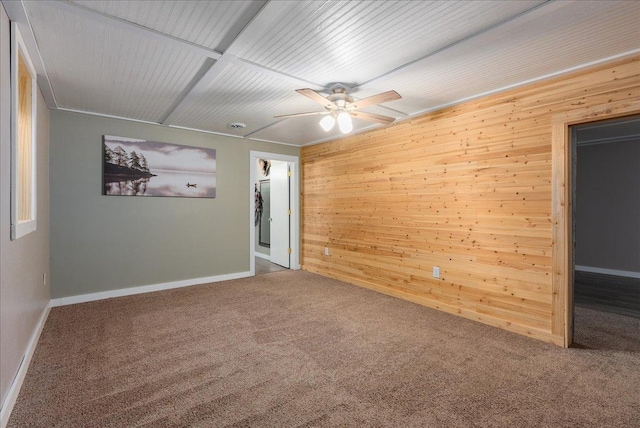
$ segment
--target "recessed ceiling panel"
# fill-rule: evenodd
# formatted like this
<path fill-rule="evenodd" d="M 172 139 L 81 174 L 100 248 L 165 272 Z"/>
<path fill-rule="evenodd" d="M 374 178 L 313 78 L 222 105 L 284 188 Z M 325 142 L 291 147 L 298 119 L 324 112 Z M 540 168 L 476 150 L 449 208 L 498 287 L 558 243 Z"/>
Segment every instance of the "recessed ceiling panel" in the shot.
<path fill-rule="evenodd" d="M 296 93 L 298 85 L 273 76 L 268 76 L 237 64 L 232 64 L 227 65 L 216 77 L 205 91 L 201 94 L 183 111 L 175 117 L 171 124 L 185 127 L 225 133 L 236 135 L 246 135 L 277 121 L 273 116 L 310 111 L 322 111 L 323 107 Z M 234 122 L 246 123 L 247 127 L 243 129 L 233 130 L 226 126 Z"/>
<path fill-rule="evenodd" d="M 252 23 L 252 28 L 244 33 L 234 44 L 229 52 L 253 62 L 315 83 L 322 86 L 332 82 L 360 84 L 505 20 L 538 5 L 542 1 L 395 1 L 391 2 L 367 1 L 273 1 L 268 4 L 265 11 Z"/>
<path fill-rule="evenodd" d="M 47 72 L 52 85 L 58 107 L 156 122 L 161 120 L 204 63 L 205 58 L 168 46 L 155 39 L 129 33 L 92 20 L 86 19 L 51 6 L 46 2 L 28 2 L 27 10 Z"/>
<path fill-rule="evenodd" d="M 75 0 L 76 4 L 167 34 L 212 49 L 224 49 L 231 40 L 227 40 L 228 36 L 232 39 L 241 28 L 236 29 L 234 24 L 239 23 L 242 27 L 262 5 L 263 1 L 193 1 L 117 1 Z"/>
<path fill-rule="evenodd" d="M 640 49 L 640 2 L 608 2 L 577 2 L 571 3 L 557 2 L 533 12 L 484 34 L 455 46 L 360 88 L 363 95 L 393 88 L 403 96 L 402 100 L 394 101 L 393 108 L 413 114 L 513 85 L 536 79 L 560 71 L 582 66 L 618 54 Z"/>

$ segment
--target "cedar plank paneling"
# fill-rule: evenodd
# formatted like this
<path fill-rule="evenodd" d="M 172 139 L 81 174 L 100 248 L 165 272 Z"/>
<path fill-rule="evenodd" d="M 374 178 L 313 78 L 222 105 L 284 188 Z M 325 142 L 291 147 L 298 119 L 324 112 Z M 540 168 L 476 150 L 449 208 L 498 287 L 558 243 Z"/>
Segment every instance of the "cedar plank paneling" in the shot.
<path fill-rule="evenodd" d="M 640 99 L 640 57 L 634 57 L 443 109 L 384 128 L 330 142 L 302 147 L 302 265 L 304 269 L 542 340 L 563 345 L 564 339 L 552 325 L 552 117 L 558 113 L 620 101 Z M 431 278 L 432 266 L 440 266 L 441 279 Z M 331 254 L 324 256 L 324 247 L 329 247 Z"/>

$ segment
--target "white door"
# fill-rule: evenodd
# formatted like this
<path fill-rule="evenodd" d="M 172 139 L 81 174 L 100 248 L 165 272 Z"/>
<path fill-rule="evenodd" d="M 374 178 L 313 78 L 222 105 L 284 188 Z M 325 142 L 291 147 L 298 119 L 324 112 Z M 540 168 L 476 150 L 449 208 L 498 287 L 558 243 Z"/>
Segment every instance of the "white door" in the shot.
<path fill-rule="evenodd" d="M 270 257 L 272 262 L 287 268 L 290 268 L 289 239 L 289 234 L 290 228 L 289 221 L 290 217 L 289 210 L 289 186 L 288 163 L 284 161 L 272 161 L 270 171 L 270 192 L 271 228 L 270 232 L 271 236 Z"/>

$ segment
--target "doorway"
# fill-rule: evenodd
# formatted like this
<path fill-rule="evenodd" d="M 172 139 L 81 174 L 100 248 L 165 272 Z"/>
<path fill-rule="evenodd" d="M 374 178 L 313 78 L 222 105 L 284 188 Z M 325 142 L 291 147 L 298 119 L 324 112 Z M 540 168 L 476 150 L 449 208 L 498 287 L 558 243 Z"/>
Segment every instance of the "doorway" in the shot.
<path fill-rule="evenodd" d="M 252 276 L 287 269 L 299 269 L 299 161 L 298 157 L 262 152 L 251 151 L 250 156 L 250 181 L 251 185 L 250 204 L 251 219 L 250 234 L 250 270 Z"/>
<path fill-rule="evenodd" d="M 570 131 L 570 126 L 640 114 L 640 100 L 621 100 L 611 101 L 605 104 L 580 107 L 575 109 L 556 113 L 552 117 L 552 129 L 551 232 L 552 238 L 551 253 L 551 334 L 548 341 L 568 348 L 573 342 L 574 311 L 573 286 L 574 267 L 573 223 L 573 178 L 573 147 Z"/>
<path fill-rule="evenodd" d="M 573 125 L 569 130 L 572 159 L 571 195 L 572 199 L 571 227 L 573 248 L 571 260 L 573 295 L 572 308 L 572 335 L 575 347 L 634 347 L 633 342 L 625 343 L 625 337 L 634 337 L 640 322 L 640 115 Z"/>

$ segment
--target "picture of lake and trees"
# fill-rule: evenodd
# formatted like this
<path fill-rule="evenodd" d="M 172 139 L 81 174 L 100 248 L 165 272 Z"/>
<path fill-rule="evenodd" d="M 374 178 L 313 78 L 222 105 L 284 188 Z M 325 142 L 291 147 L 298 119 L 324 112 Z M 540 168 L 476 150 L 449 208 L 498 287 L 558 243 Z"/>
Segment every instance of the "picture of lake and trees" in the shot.
<path fill-rule="evenodd" d="M 145 196 L 159 196 L 215 198 L 216 194 L 216 150 L 204 148 L 105 135 L 103 139 L 103 195 Z"/>

